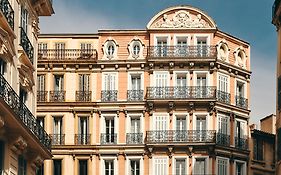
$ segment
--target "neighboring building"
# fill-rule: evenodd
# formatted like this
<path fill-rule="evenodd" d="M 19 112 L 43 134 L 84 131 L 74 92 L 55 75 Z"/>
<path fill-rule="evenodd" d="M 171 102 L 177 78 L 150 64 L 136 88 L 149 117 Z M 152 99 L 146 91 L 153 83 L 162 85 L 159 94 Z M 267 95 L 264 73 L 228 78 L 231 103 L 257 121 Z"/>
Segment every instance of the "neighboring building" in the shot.
<path fill-rule="evenodd" d="M 66 175 L 83 174 L 110 175 L 152 175 L 215 174 L 219 175 L 232 174 L 247 174 L 249 157 L 248 140 L 249 135 L 248 124 L 250 111 L 248 105 L 250 93 L 250 44 L 219 30 L 213 20 L 204 12 L 196 8 L 188 6 L 178 6 L 163 10 L 153 17 L 144 30 L 101 30 L 96 34 L 45 34 L 40 36 L 38 67 L 38 101 L 37 118 L 44 123 L 47 131 L 53 138 L 52 152 L 54 156 L 52 161 L 48 160 L 44 164 L 45 175 L 53 173 Z"/>
<path fill-rule="evenodd" d="M 38 16 L 50 16 L 54 13 L 51 0 L 0 0 L 0 175 L 27 175 L 34 175 L 39 172 L 44 159 L 52 159 L 51 150 L 51 141 L 49 136 L 36 120 L 35 116 L 36 108 L 36 85 L 37 49 L 39 29 L 38 24 Z"/>
<path fill-rule="evenodd" d="M 274 115 L 270 115 L 260 120 L 261 130 L 257 130 L 253 124 L 250 128 L 251 132 L 251 138 L 249 142 L 249 147 L 251 151 L 250 156 L 249 174 L 252 175 L 274 175 L 275 173 L 275 124 L 276 116 Z"/>
<path fill-rule="evenodd" d="M 276 174 L 281 174 L 281 149 L 280 151 L 281 145 L 281 98 L 281 32 L 280 28 L 281 24 L 281 0 L 275 0 L 272 10 L 272 23 L 276 26 L 277 32 L 277 82 L 276 107 L 276 149 L 277 147 L 276 154 Z"/>

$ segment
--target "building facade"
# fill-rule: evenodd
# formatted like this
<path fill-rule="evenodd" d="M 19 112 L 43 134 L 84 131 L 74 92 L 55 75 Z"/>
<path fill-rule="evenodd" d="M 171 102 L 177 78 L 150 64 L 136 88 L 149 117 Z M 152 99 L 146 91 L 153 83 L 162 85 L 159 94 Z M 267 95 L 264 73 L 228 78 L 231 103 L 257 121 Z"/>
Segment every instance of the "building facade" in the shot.
<path fill-rule="evenodd" d="M 276 116 L 274 115 L 270 115 L 265 117 L 260 120 L 260 130 L 256 129 L 255 125 L 251 125 L 250 127 L 251 135 L 250 133 L 249 145 L 249 149 L 251 150 L 250 154 L 249 173 L 251 175 L 274 175 L 275 173 L 275 135 L 276 130 L 275 125 Z"/>
<path fill-rule="evenodd" d="M 41 126 L 36 121 L 35 113 L 36 111 L 36 79 L 37 75 L 36 70 L 37 64 L 37 49 L 39 30 L 38 24 L 39 16 L 50 16 L 54 13 L 51 0 L 1 0 L 0 3 L 0 175 L 13 175 L 34 175 L 40 172 L 40 168 L 44 160 L 52 158 L 51 151 L 51 138 Z"/>
<path fill-rule="evenodd" d="M 277 34 L 277 78 L 277 82 L 276 107 L 276 149 L 277 147 L 276 156 L 276 174 L 281 173 L 281 168 L 280 164 L 281 158 L 281 149 L 280 151 L 281 145 L 281 119 L 280 121 L 281 113 L 281 66 L 281 33 L 280 29 L 281 19 L 281 1 L 279 0 L 275 0 L 272 9 L 272 23 L 276 26 Z"/>
<path fill-rule="evenodd" d="M 37 87 L 37 119 L 43 123 L 46 130 L 53 138 L 53 160 L 48 160 L 44 162 L 45 175 L 54 173 L 66 175 L 83 174 L 112 175 L 151 175 L 216 174 L 220 175 L 231 174 L 247 174 L 249 157 L 248 140 L 249 135 L 248 124 L 250 111 L 248 106 L 250 93 L 250 48 L 249 43 L 219 30 L 212 18 L 199 9 L 189 6 L 178 6 L 165 9 L 154 16 L 149 22 L 145 30 L 100 30 L 95 34 L 45 34 L 40 36 L 38 63 Z"/>

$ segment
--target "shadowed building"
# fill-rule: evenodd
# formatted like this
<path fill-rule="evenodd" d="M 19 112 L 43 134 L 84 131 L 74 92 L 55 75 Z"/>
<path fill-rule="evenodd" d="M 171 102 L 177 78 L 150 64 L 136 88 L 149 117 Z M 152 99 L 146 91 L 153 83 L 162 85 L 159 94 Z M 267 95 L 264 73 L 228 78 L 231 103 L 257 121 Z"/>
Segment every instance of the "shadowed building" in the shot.
<path fill-rule="evenodd" d="M 38 103 L 37 116 L 53 139 L 52 152 L 54 156 L 52 161 L 45 161 L 45 175 L 52 173 L 68 175 L 81 174 L 114 175 L 151 175 L 216 174 L 220 175 L 231 174 L 247 174 L 249 157 L 248 140 L 249 135 L 248 124 L 250 110 L 248 105 L 250 93 L 250 48 L 249 43 L 219 30 L 212 18 L 199 9 L 189 6 L 178 6 L 165 9 L 154 16 L 143 30 L 100 30 L 95 34 L 45 34 L 40 36 L 38 66 L 38 81 L 37 96 Z"/>

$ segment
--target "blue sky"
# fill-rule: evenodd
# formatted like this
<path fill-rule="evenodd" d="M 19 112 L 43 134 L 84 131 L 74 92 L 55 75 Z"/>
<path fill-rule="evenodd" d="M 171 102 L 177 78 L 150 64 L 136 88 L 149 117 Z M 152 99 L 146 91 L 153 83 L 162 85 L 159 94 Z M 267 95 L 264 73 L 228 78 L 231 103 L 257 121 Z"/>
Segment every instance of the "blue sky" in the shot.
<path fill-rule="evenodd" d="M 214 19 L 219 29 L 230 34 L 249 42 L 251 46 L 251 68 L 252 72 L 251 81 L 251 122 L 258 124 L 260 118 L 275 112 L 275 90 L 276 54 L 277 45 L 276 47 L 276 29 L 271 23 L 271 11 L 274 0 L 182 0 L 105 0 L 54 0 L 55 15 L 51 17 L 41 17 L 40 21 L 41 33 L 96 33 L 98 29 L 145 29 L 146 25 L 152 17 L 160 11 L 170 6 L 183 5 L 190 5 L 201 9 Z"/>

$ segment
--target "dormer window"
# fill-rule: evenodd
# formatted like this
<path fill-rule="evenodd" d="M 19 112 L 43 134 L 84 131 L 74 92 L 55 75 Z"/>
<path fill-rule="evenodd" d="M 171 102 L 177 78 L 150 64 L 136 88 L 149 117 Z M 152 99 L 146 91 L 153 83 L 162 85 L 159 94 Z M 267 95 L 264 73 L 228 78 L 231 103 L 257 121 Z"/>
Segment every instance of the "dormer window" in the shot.
<path fill-rule="evenodd" d="M 113 45 L 109 45 L 107 48 L 107 55 L 111 57 L 113 56 L 114 52 L 114 46 Z"/>
<path fill-rule="evenodd" d="M 228 48 L 226 44 L 225 43 L 221 43 L 219 47 L 218 53 L 219 55 L 218 54 L 219 59 L 223 61 L 227 61 L 228 59 Z"/>
<path fill-rule="evenodd" d="M 139 43 L 135 42 L 137 43 L 134 43 L 133 50 L 133 55 L 138 56 L 140 52 L 140 47 Z"/>
<path fill-rule="evenodd" d="M 244 50 L 239 49 L 237 52 L 236 59 L 236 63 L 239 67 L 244 68 L 246 67 L 246 55 L 244 51 Z"/>

